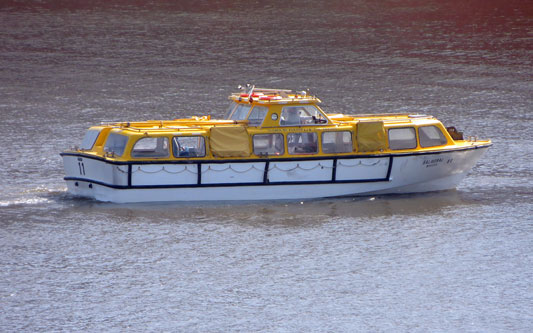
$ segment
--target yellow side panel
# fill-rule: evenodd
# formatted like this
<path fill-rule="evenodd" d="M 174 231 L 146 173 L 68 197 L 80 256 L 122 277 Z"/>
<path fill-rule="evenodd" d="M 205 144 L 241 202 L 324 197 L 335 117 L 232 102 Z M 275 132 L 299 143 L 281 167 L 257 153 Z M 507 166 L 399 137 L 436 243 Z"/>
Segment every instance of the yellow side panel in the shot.
<path fill-rule="evenodd" d="M 385 129 L 382 121 L 376 121 L 372 122 L 361 122 L 357 123 L 356 139 L 359 152 L 373 152 L 387 149 L 387 142 Z"/>
<path fill-rule="evenodd" d="M 223 126 L 216 126 L 211 128 L 210 132 L 210 148 L 213 155 L 217 157 L 247 157 L 251 155 L 248 133 L 244 127 L 236 126 L 227 127 Z"/>

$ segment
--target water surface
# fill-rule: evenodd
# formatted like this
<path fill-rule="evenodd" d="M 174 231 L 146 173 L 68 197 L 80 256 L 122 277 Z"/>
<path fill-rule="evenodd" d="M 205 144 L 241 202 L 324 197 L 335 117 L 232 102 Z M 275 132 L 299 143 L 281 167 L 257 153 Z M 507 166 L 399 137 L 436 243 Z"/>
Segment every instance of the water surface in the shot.
<path fill-rule="evenodd" d="M 533 250 L 531 132 L 532 119 L 533 15 L 531 7 L 521 1 L 406 1 L 366 1 L 318 3 L 277 1 L 264 3 L 210 1 L 203 4 L 164 1 L 64 2 L 3 2 L 0 7 L 0 180 L 0 330 L 8 332 L 33 331 L 317 331 L 497 331 L 530 332 L 533 328 L 532 255 Z M 325 111 L 335 113 L 413 112 L 431 114 L 473 136 L 493 139 L 494 145 L 456 190 L 429 194 L 332 199 L 306 201 L 193 204 L 117 205 L 70 197 L 66 192 L 59 152 L 80 142 L 86 128 L 101 121 L 168 119 L 207 114 L 223 116 L 229 95 L 237 85 L 250 82 L 265 87 L 309 89 L 323 99 Z"/>

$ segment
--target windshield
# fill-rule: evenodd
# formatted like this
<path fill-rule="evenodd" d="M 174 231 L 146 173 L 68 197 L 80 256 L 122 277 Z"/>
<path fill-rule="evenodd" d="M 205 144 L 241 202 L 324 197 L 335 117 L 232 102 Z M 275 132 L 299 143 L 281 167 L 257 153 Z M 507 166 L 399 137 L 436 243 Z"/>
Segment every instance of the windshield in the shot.
<path fill-rule="evenodd" d="M 237 105 L 237 103 L 232 101 L 228 107 L 224 116 L 224 119 L 231 119 L 229 118 L 231 114 Z"/>
<path fill-rule="evenodd" d="M 231 115 L 230 115 L 229 119 L 234 120 L 242 120 L 246 119 L 251 107 L 251 105 L 247 104 L 239 104 L 235 109 Z"/>
<path fill-rule="evenodd" d="M 285 126 L 315 125 L 316 124 L 326 124 L 328 121 L 324 116 L 315 106 L 311 105 L 303 105 L 301 106 L 287 106 L 282 108 L 281 116 L 280 125 Z"/>
<path fill-rule="evenodd" d="M 250 127 L 251 126 L 260 126 L 262 123 L 268 111 L 268 108 L 263 106 L 255 106 L 250 113 L 250 114 L 247 119 L 248 119 Z"/>

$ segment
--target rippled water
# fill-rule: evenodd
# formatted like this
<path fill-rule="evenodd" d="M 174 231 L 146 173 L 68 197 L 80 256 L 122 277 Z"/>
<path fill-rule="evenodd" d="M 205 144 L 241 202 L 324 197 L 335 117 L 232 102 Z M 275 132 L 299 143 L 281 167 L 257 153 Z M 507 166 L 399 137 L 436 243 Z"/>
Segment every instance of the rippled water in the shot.
<path fill-rule="evenodd" d="M 533 9 L 524 1 L 369 1 L 319 3 L 299 1 L 251 2 L 155 2 L 9 1 L 0 3 L 0 179 L 0 330 L 8 332 L 33 331 L 335 331 L 528 331 L 533 330 L 533 237 L 532 202 L 533 174 L 531 141 L 533 74 Z M 59 151 L 79 143 L 86 128 L 101 121 L 163 119 L 205 114 L 221 116 L 234 86 L 249 82 L 268 87 L 310 89 L 322 98 L 327 113 L 415 112 L 431 114 L 471 135 L 493 139 L 494 145 L 457 190 L 419 195 L 365 197 L 292 202 L 191 204 L 117 205 L 72 198 L 66 193 Z"/>

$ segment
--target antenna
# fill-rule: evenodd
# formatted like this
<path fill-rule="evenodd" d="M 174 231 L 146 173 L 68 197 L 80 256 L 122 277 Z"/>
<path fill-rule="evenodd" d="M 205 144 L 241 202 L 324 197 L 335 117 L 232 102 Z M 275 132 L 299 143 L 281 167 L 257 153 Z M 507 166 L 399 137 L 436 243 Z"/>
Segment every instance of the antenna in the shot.
<path fill-rule="evenodd" d="M 252 85 L 248 84 L 247 86 L 251 87 L 250 88 L 249 92 L 248 90 L 249 102 L 252 103 L 253 101 L 253 96 L 252 98 L 253 91 L 255 87 L 255 85 Z"/>
<path fill-rule="evenodd" d="M 248 92 L 248 95 L 251 96 L 255 87 L 255 85 L 247 84 L 247 87 L 250 88 Z"/>

